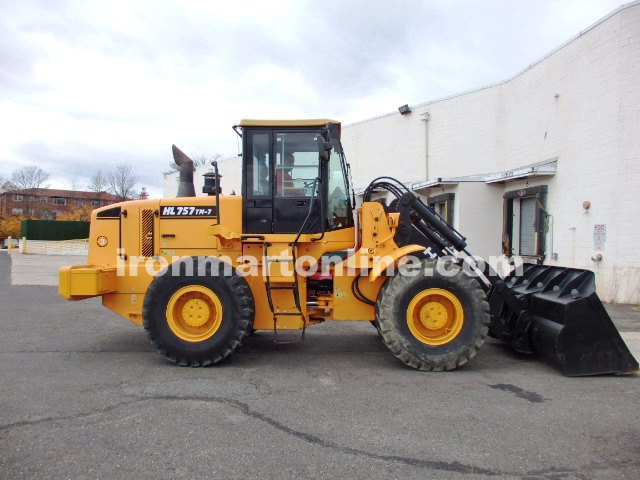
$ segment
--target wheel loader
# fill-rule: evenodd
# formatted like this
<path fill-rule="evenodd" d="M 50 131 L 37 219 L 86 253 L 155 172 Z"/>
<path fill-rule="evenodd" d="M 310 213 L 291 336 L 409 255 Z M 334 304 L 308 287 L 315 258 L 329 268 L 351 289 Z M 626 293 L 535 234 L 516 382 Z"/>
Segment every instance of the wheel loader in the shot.
<path fill-rule="evenodd" d="M 489 335 L 505 342 L 520 353 L 539 355 L 570 376 L 623 373 L 639 368 L 596 294 L 592 271 L 542 265 L 527 265 L 502 276 L 472 256 L 465 238 L 403 184 L 390 177 L 378 177 L 362 193 L 362 202 L 358 207 L 340 140 L 342 126 L 336 120 L 310 120 L 244 120 L 233 127 L 242 140 L 242 195 L 224 195 L 218 170 L 205 174 L 203 196 L 195 196 L 192 161 L 174 145 L 173 156 L 181 171 L 177 198 L 126 201 L 94 210 L 91 219 L 88 264 L 62 267 L 59 272 L 59 295 L 73 301 L 101 295 L 103 305 L 137 325 L 143 326 L 156 349 L 177 365 L 198 367 L 216 364 L 230 356 L 254 330 L 272 330 L 275 339 L 286 330 L 298 330 L 303 338 L 306 328 L 325 321 L 370 321 L 391 353 L 407 366 L 426 371 L 450 371 L 465 364 L 475 356 Z M 383 195 L 394 200 L 388 203 L 374 198 Z"/>

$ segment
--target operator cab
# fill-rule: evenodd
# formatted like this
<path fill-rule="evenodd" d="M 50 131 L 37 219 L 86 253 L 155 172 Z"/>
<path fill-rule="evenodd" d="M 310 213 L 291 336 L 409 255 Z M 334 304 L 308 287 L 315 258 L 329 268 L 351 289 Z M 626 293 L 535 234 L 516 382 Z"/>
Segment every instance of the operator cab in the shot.
<path fill-rule="evenodd" d="M 330 120 L 313 120 L 284 121 L 272 120 L 242 120 L 234 129 L 241 128 L 243 143 L 243 234 L 269 234 L 298 233 L 305 223 L 304 233 L 320 233 L 354 226 L 353 206 L 350 200 L 346 165 L 340 140 L 340 123 Z"/>

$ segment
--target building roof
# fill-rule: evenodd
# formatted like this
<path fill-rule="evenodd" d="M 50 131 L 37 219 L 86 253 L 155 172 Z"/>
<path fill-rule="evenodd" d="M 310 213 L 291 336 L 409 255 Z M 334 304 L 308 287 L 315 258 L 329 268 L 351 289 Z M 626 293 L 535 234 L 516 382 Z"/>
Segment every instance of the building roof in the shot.
<path fill-rule="evenodd" d="M 481 175 L 476 175 L 453 177 L 439 177 L 435 179 L 411 184 L 411 189 L 416 190 L 440 186 L 444 184 L 455 184 L 467 182 L 500 183 L 504 183 L 525 178 L 544 176 L 554 176 L 556 172 L 558 158 L 554 157 L 545 161 L 505 171 Z"/>
<path fill-rule="evenodd" d="M 121 198 L 107 192 L 92 192 L 56 189 L 40 188 L 30 190 L 25 194 L 42 197 L 59 197 L 79 199 L 92 200 L 97 199 L 98 195 L 102 201 L 111 201 L 118 202 Z M 19 189 L 16 189 L 5 192 L 7 194 L 13 194 L 24 195 L 26 191 Z"/>
<path fill-rule="evenodd" d="M 430 180 L 415 182 L 402 182 L 407 188 L 414 191 L 424 189 L 450 184 L 477 182 L 489 184 L 494 183 L 504 183 L 525 178 L 544 176 L 554 176 L 557 169 L 558 156 L 553 158 L 540 162 L 500 172 L 484 174 L 453 177 L 440 177 Z M 354 193 L 359 196 L 365 192 L 366 186 L 361 188 L 354 188 Z"/>

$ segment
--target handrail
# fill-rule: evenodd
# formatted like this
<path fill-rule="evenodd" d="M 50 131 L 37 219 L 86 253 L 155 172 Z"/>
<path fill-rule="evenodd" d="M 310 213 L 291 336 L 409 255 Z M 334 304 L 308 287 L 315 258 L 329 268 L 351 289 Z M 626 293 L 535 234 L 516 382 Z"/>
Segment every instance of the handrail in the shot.
<path fill-rule="evenodd" d="M 293 243 L 291 244 L 293 249 L 295 248 L 312 213 L 313 209 L 314 202 L 316 197 L 316 188 L 318 183 L 322 183 L 319 177 L 315 177 L 312 189 L 312 195 L 310 201 L 309 209 L 307 215 L 304 220 L 301 226 Z M 324 226 L 323 228 L 322 236 L 324 236 Z M 310 241 L 314 241 L 313 237 Z M 324 225 L 324 222 L 321 223 Z"/>

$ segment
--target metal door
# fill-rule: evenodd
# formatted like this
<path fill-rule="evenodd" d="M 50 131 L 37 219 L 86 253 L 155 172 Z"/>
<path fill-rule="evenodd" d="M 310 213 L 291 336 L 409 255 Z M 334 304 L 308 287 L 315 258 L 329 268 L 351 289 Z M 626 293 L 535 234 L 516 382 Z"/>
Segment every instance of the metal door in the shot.
<path fill-rule="evenodd" d="M 536 207 L 536 197 L 527 197 L 520 200 L 520 217 L 519 254 L 525 256 L 533 256 L 537 255 L 536 246 Z"/>

